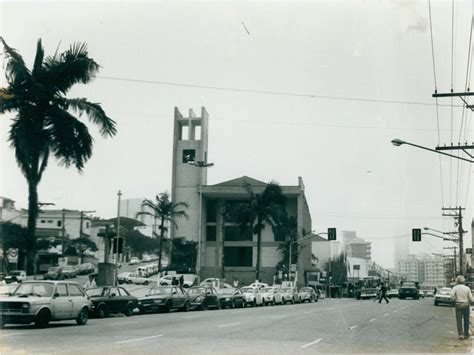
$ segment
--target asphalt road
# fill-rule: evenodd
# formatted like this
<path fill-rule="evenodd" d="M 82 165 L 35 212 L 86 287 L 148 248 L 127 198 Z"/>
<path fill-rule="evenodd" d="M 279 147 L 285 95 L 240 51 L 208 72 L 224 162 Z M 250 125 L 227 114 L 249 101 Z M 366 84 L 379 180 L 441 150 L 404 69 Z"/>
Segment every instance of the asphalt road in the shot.
<path fill-rule="evenodd" d="M 316 303 L 254 308 L 182 312 L 174 312 L 167 314 L 152 314 L 102 319 L 90 319 L 86 326 L 77 326 L 74 321 L 53 323 L 47 329 L 37 329 L 32 326 L 7 326 L 0 334 L 0 353 L 57 354 L 83 353 L 87 354 L 104 353 L 108 354 L 151 353 L 169 354 L 240 353 L 291 354 L 295 353 L 338 352 L 388 353 L 403 352 L 471 352 L 472 340 L 458 341 L 452 307 L 434 307 L 432 297 L 418 301 L 393 299 L 389 304 L 378 304 L 370 300 L 338 299 L 324 299 Z"/>

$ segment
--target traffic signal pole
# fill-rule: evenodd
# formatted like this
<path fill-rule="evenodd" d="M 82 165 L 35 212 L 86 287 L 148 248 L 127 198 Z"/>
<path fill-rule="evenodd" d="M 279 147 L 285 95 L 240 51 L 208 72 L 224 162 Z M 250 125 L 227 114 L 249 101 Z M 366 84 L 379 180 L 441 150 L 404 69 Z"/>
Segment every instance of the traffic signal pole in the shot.
<path fill-rule="evenodd" d="M 462 211 L 466 208 L 463 208 L 459 206 L 460 207 L 454 207 L 442 208 L 443 214 L 443 216 L 447 216 L 454 217 L 455 220 L 457 220 L 458 231 L 459 237 L 459 242 L 460 250 L 459 254 L 460 270 L 460 275 L 464 275 L 464 255 L 463 236 L 464 232 L 462 226 Z M 444 213 L 444 211 L 454 211 L 454 213 Z"/>

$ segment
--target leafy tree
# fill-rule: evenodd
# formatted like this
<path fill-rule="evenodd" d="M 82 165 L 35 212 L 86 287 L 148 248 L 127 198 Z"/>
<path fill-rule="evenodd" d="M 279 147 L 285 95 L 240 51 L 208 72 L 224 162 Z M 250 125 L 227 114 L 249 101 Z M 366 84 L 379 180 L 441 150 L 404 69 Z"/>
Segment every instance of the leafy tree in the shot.
<path fill-rule="evenodd" d="M 340 254 L 339 256 L 334 259 L 333 259 L 326 263 L 325 268 L 327 271 L 331 270 L 332 282 L 337 285 L 341 285 L 347 281 L 347 265 L 346 258 L 344 254 Z M 329 262 L 330 264 L 331 262 L 330 267 L 329 266 Z"/>
<path fill-rule="evenodd" d="M 0 89 L 0 113 L 14 112 L 16 115 L 10 127 L 8 139 L 15 153 L 17 162 L 28 183 L 28 204 L 27 267 L 27 274 L 34 274 L 34 262 L 36 254 L 36 221 L 38 214 L 38 187 L 51 154 L 58 160 L 59 164 L 67 167 L 74 165 L 79 171 L 83 170 L 85 164 L 92 155 L 93 139 L 87 127 L 75 114 L 81 117 L 84 113 L 93 124 L 98 126 L 101 136 L 112 137 L 117 133 L 115 122 L 107 116 L 100 104 L 91 102 L 84 98 L 67 98 L 66 94 L 77 83 L 87 84 L 94 78 L 100 67 L 88 54 L 86 43 L 76 43 L 63 53 L 45 57 L 44 49 L 40 39 L 37 43 L 36 53 L 32 70 L 28 69 L 21 55 L 0 37 L 4 50 L 5 62 L 5 73 L 8 86 Z"/>
<path fill-rule="evenodd" d="M 155 218 L 155 226 L 157 220 L 160 220 L 159 252 L 158 271 L 161 272 L 161 265 L 163 245 L 163 237 L 166 230 L 165 222 L 169 222 L 178 228 L 175 219 L 182 218 L 189 218 L 185 210 L 190 206 L 185 202 L 178 202 L 174 203 L 170 198 L 168 193 L 166 192 L 160 194 L 155 197 L 155 202 L 146 198 L 142 203 L 142 207 L 150 209 L 152 212 L 145 211 L 137 213 L 137 217 L 141 215 L 149 215 Z M 156 235 L 155 231 L 152 232 Z"/>
<path fill-rule="evenodd" d="M 237 204 L 233 211 L 230 211 L 231 214 L 239 224 L 242 231 L 245 231 L 248 227 L 252 227 L 252 233 L 257 236 L 257 252 L 256 275 L 256 279 L 260 280 L 261 250 L 261 233 L 267 224 L 275 227 L 285 214 L 286 199 L 282 192 L 281 188 L 276 182 L 270 182 L 265 188 L 262 193 L 255 193 L 249 183 L 246 186 L 249 196 L 249 201 L 243 203 Z"/>
<path fill-rule="evenodd" d="M 197 242 L 193 241 L 187 240 L 183 237 L 174 238 L 171 242 L 171 264 L 168 268 L 172 270 L 191 272 L 194 272 L 195 270 L 197 255 Z"/>
<path fill-rule="evenodd" d="M 81 258 L 80 259 L 81 264 L 86 251 L 93 251 L 91 252 L 97 251 L 97 246 L 95 242 L 93 241 L 88 237 L 83 236 L 78 238 L 70 240 L 69 239 L 68 245 L 66 249 L 66 254 L 69 255 L 77 255 Z"/>
<path fill-rule="evenodd" d="M 147 237 L 137 230 L 127 230 L 123 235 L 127 242 L 128 247 L 135 253 L 141 256 L 145 253 L 158 251 L 159 247 L 159 241 L 153 238 Z"/>

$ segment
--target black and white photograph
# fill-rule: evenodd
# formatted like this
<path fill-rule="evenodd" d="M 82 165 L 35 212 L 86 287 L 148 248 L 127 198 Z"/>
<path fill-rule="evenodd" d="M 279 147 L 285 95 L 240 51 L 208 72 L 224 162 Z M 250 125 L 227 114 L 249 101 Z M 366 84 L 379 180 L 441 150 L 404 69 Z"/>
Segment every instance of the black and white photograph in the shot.
<path fill-rule="evenodd" d="M 472 70 L 474 51 L 474 0 L 0 0 L 0 354 L 317 354 L 472 353 L 474 346 L 474 242 L 474 152 Z"/>

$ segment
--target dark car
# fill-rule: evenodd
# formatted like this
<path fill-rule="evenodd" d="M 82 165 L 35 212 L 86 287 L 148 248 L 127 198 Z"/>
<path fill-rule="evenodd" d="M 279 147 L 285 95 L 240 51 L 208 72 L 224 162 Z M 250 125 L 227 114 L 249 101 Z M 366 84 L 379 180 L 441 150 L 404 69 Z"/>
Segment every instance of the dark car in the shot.
<path fill-rule="evenodd" d="M 197 286 L 189 288 L 188 292 L 191 302 L 191 307 L 197 309 L 204 310 L 210 307 L 213 307 L 220 310 L 220 304 L 218 298 L 217 291 L 213 287 L 205 286 Z"/>
<path fill-rule="evenodd" d="M 92 302 L 91 313 L 99 318 L 103 318 L 112 313 L 123 313 L 127 316 L 132 316 L 134 310 L 138 304 L 138 299 L 127 292 L 124 288 L 120 287 L 104 286 L 105 287 L 100 287 L 89 289 L 86 292 Z"/>
<path fill-rule="evenodd" d="M 222 288 L 217 290 L 218 297 L 221 308 L 227 308 L 225 307 L 234 308 L 238 308 L 236 307 L 244 308 L 246 300 L 245 301 L 245 296 L 239 289 L 233 288 Z"/>
<path fill-rule="evenodd" d="M 44 275 L 44 280 L 62 280 L 66 277 L 65 276 L 63 272 L 63 268 L 61 267 L 51 267 L 47 270 L 49 271 Z"/>
<path fill-rule="evenodd" d="M 410 298 L 415 299 L 419 299 L 419 295 L 418 284 L 417 282 L 403 282 L 400 287 L 399 290 L 399 298 L 401 299 Z"/>
<path fill-rule="evenodd" d="M 160 311 L 169 312 L 173 309 L 178 309 L 184 311 L 188 311 L 191 303 L 189 295 L 179 287 L 175 286 L 160 286 L 156 287 L 146 287 L 135 290 L 131 293 L 138 298 L 138 306 L 140 313 L 144 313 L 148 311 Z"/>

